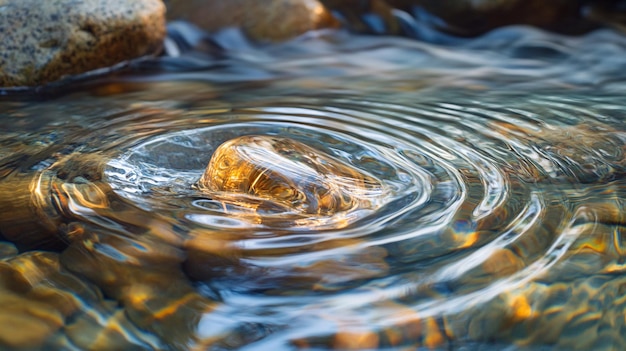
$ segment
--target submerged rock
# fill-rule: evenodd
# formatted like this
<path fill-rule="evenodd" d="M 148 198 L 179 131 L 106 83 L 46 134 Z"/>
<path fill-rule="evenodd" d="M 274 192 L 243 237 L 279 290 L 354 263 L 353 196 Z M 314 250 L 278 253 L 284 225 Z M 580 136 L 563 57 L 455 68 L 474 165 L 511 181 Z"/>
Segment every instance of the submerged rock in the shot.
<path fill-rule="evenodd" d="M 33 86 L 55 81 L 67 75 L 77 74 L 100 68 L 111 66 L 123 61 L 154 53 L 159 50 L 165 34 L 165 9 L 163 3 L 159 0 L 126 1 L 122 0 L 57 0 L 44 2 L 35 0 L 0 0 L 0 32 L 2 36 L 0 43 L 0 86 Z"/>
<path fill-rule="evenodd" d="M 302 214 L 330 216 L 338 212 L 373 206 L 377 197 L 384 193 L 382 184 L 376 179 L 343 162 L 322 153 L 311 147 L 292 139 L 272 136 L 244 136 L 227 141 L 216 150 L 205 172 L 199 182 L 199 187 L 217 198 L 226 202 L 238 203 L 246 207 L 254 208 L 261 213 L 279 211 Z"/>
<path fill-rule="evenodd" d="M 2 307 L 0 315 L 0 349 L 4 350 L 9 349 L 29 350 L 50 349 L 45 346 L 63 327 L 70 320 L 81 313 L 80 309 L 83 303 L 92 303 L 102 296 L 90 285 L 81 281 L 67 272 L 60 266 L 58 254 L 49 252 L 31 251 L 0 262 L 0 303 Z"/>
<path fill-rule="evenodd" d="M 173 20 L 182 19 L 187 20 L 210 32 L 214 32 L 227 27 L 240 27 L 252 40 L 267 41 L 279 41 L 289 39 L 311 30 L 338 27 L 338 22 L 318 0 L 273 0 L 269 1 L 247 0 L 217 0 L 211 1 L 171 0 L 166 2 L 168 9 L 168 19 Z"/>

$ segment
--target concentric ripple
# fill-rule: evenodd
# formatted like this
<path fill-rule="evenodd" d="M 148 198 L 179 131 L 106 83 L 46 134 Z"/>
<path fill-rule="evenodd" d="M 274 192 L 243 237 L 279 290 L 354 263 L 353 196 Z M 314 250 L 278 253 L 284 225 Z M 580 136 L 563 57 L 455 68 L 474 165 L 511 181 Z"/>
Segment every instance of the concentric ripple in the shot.
<path fill-rule="evenodd" d="M 553 90 L 554 86 L 572 86 L 572 79 L 558 80 L 565 68 L 556 62 L 552 81 L 542 90 L 523 92 L 519 88 L 541 85 L 528 58 L 494 64 L 498 70 L 481 70 L 488 59 L 476 50 L 472 61 L 448 70 L 437 58 L 456 58 L 452 49 L 406 43 L 380 57 L 390 68 L 366 72 L 356 78 L 310 76 L 217 87 L 205 82 L 152 83 L 124 91 L 115 82 L 72 104 L 53 120 L 74 116 L 58 134 L 73 143 L 33 143 L 27 162 L 35 177 L 20 182 L 32 187 L 38 216 L 52 217 L 68 246 L 58 258 L 66 270 L 91 282 L 121 311 L 98 307 L 80 317 L 133 346 L 148 349 L 318 349 L 453 348 L 457 346 L 498 349 L 510 346 L 557 346 L 567 349 L 604 342 L 626 346 L 623 296 L 626 244 L 623 238 L 626 155 L 626 115 L 622 95 L 610 91 L 589 89 Z M 394 63 L 391 57 L 405 49 L 442 69 L 426 77 L 409 60 Z M 313 63 L 301 58 L 281 70 L 305 69 Z M 93 112 L 94 102 L 111 104 L 111 113 Z M 570 42 L 563 44 L 563 57 L 577 46 Z M 17 136 L 7 149 L 28 143 Z M 2 154 L 2 165 L 18 162 Z M 108 313 L 115 323 L 99 318 Z M 361 64 L 368 67 L 367 51 Z M 458 73 L 468 66 L 472 74 Z"/>
<path fill-rule="evenodd" d="M 216 290 L 234 292 L 221 297 L 224 308 L 205 318 L 208 326 L 224 312 L 237 321 L 238 310 L 254 311 L 254 316 L 240 317 L 247 322 L 266 326 L 265 314 L 277 314 L 270 324 L 290 327 L 265 342 L 289 345 L 301 343 L 342 347 L 344 335 L 376 334 L 377 347 L 406 344 L 443 345 L 446 339 L 461 337 L 471 323 L 485 326 L 475 337 L 479 341 L 488 335 L 491 315 L 473 317 L 470 312 L 506 299 L 498 311 L 505 317 L 530 303 L 525 298 L 508 295 L 540 279 L 569 279 L 558 270 L 576 246 L 595 235 L 588 227 L 605 215 L 584 200 L 592 193 L 620 179 L 624 169 L 624 133 L 617 128 L 618 122 L 589 118 L 600 113 L 566 105 L 559 96 L 528 96 L 520 108 L 514 100 L 502 107 L 497 96 L 479 101 L 458 92 L 444 102 L 426 94 L 413 104 L 357 99 L 344 95 L 322 100 L 304 97 L 243 103 L 229 110 L 201 116 L 211 125 L 153 136 L 109 162 L 105 174 L 115 193 L 150 211 L 175 213 L 179 228 L 185 228 L 186 274 Z M 601 205 L 621 212 L 621 203 L 608 196 Z M 404 335 L 389 339 L 386 330 L 398 327 Z M 613 109 L 609 102 L 595 101 L 600 108 Z M 409 330 L 418 326 L 422 334 L 413 336 Z M 323 325 L 312 325 L 312 316 L 317 316 Z"/>

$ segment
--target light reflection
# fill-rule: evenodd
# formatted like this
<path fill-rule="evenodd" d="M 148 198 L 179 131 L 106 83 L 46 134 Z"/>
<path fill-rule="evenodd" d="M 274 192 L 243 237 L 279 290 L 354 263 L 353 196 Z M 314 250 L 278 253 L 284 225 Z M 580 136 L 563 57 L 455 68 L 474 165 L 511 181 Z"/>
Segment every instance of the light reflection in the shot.
<path fill-rule="evenodd" d="M 336 215 L 344 219 L 335 221 L 336 227 L 342 227 L 348 224 L 350 216 L 341 213 L 356 213 L 362 209 L 375 210 L 386 192 L 385 188 L 379 180 L 341 161 L 294 140 L 273 136 L 242 136 L 228 141 L 217 148 L 198 184 L 199 189 L 208 195 L 226 203 L 233 203 L 243 207 L 253 208 L 259 213 L 266 212 L 280 214 L 297 218 L 294 223 L 315 227 L 316 217 L 332 217 Z"/>

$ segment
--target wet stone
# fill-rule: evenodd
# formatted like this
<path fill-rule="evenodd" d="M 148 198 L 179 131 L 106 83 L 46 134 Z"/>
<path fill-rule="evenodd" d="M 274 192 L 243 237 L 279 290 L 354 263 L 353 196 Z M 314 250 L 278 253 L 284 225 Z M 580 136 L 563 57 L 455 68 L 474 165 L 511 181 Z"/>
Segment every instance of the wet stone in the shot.
<path fill-rule="evenodd" d="M 0 260 L 5 260 L 13 257 L 17 255 L 18 254 L 18 250 L 15 246 L 14 244 L 7 242 L 0 242 Z"/>
<path fill-rule="evenodd" d="M 379 346 L 379 336 L 374 332 L 367 330 L 353 330 L 349 331 L 344 331 L 336 334 L 333 341 L 333 348 L 337 350 L 352 350 L 375 349 Z"/>
<path fill-rule="evenodd" d="M 74 243 L 61 254 L 61 261 L 68 270 L 80 276 L 85 277 L 102 287 L 106 294 L 117 299 L 125 299 L 128 295 L 128 287 L 139 284 L 165 288 L 171 284 L 174 279 L 183 279 L 182 275 L 178 270 L 178 266 L 183 259 L 180 251 L 165 244 L 144 238 L 133 239 L 111 235 L 98 235 L 90 232 L 85 238 Z"/>
<path fill-rule="evenodd" d="M 626 304 L 619 298 L 624 281 L 623 277 L 600 276 L 596 275 L 568 281 L 564 283 L 549 283 L 533 282 L 497 296 L 485 305 L 467 306 L 464 311 L 446 316 L 445 321 L 449 337 L 458 340 L 489 341 L 513 343 L 519 347 L 534 347 L 541 345 L 564 349 L 591 349 L 593 345 L 624 344 L 620 332 L 624 325 L 623 315 Z"/>
<path fill-rule="evenodd" d="M 165 9 L 163 3 L 159 0 L 126 1 L 122 0 L 82 0 L 78 1 L 60 0 L 42 2 L 35 0 L 1 0 L 0 5 L 0 32 L 2 36 L 0 43 L 0 86 L 33 86 L 55 81 L 67 75 L 72 75 L 114 65 L 121 62 L 157 52 L 165 35 Z"/>
<path fill-rule="evenodd" d="M 207 281 L 216 278 L 226 278 L 230 283 L 245 282 L 245 286 L 266 287 L 268 294 L 276 295 L 293 294 L 307 294 L 313 292 L 335 291 L 360 284 L 368 279 L 384 276 L 390 269 L 386 261 L 387 251 L 380 247 L 366 247 L 367 242 L 356 239 L 328 241 L 305 248 L 287 249 L 278 248 L 259 251 L 247 251 L 237 245 L 238 235 L 225 236 L 211 231 L 195 231 L 185 244 L 187 259 L 183 267 L 186 274 L 194 280 Z M 315 253 L 313 258 L 299 260 L 297 264 L 275 265 L 272 261 L 288 254 L 297 254 L 298 252 Z M 275 290 L 277 283 L 280 288 Z"/>
<path fill-rule="evenodd" d="M 68 340 L 58 342 L 61 347 L 66 346 L 69 344 L 84 350 L 100 350 L 104 351 L 127 350 L 146 350 L 153 349 L 156 343 L 149 337 L 145 336 L 133 323 L 129 321 L 123 309 L 117 309 L 107 313 L 92 310 L 78 317 L 75 321 L 64 328 L 65 334 Z"/>
<path fill-rule="evenodd" d="M 0 267 L 2 280 L 0 287 L 0 303 L 3 307 L 0 312 L 0 348 L 19 349 L 34 349 L 45 348 L 56 333 L 62 329 L 68 318 L 76 314 L 83 302 L 94 302 L 98 300 L 100 295 L 92 287 L 69 274 L 62 269 L 58 260 L 58 254 L 41 252 L 29 252 L 14 257 L 1 263 Z"/>
<path fill-rule="evenodd" d="M 61 328 L 63 324 L 63 316 L 48 304 L 37 302 L 7 291 L 0 291 L 0 303 L 3 307 L 0 313 L 0 345 L 3 348 L 21 349 L 28 348 L 33 348 L 41 346 L 53 333 Z"/>
<path fill-rule="evenodd" d="M 261 2 L 254 0 L 226 0 L 210 1 L 170 0 L 166 2 L 168 8 L 167 19 L 174 20 L 183 19 L 191 22 L 203 29 L 211 32 L 215 32 L 228 27 L 240 27 L 251 39 L 263 41 L 280 41 L 289 39 L 312 30 L 337 27 L 338 23 L 326 8 L 317 0 L 269 0 Z"/>
<path fill-rule="evenodd" d="M 618 131 L 608 124 L 594 122 L 584 125 L 563 126 L 546 124 L 543 128 L 535 130 L 501 122 L 492 122 L 491 125 L 509 138 L 529 141 L 539 150 L 536 159 L 537 165 L 530 170 L 522 164 L 516 165 L 511 172 L 527 181 L 542 181 L 554 179 L 585 183 L 602 182 L 610 180 L 626 169 L 626 154 L 624 150 L 626 146 Z"/>
<path fill-rule="evenodd" d="M 483 263 L 481 269 L 493 279 L 500 277 L 508 276 L 524 268 L 525 264 L 521 259 L 510 250 L 506 249 L 496 249 Z"/>
<path fill-rule="evenodd" d="M 24 175 L 9 176 L 0 180 L 0 201 L 4 214 L 0 220 L 0 234 L 5 239 L 10 241 L 20 249 L 40 249 L 59 248 L 63 246 L 56 234 L 56 230 L 59 223 L 56 212 L 50 204 L 49 189 L 49 182 L 43 178 L 38 180 L 36 176 L 32 174 Z M 33 195 L 29 190 L 34 188 L 37 181 L 41 181 L 41 191 Z"/>
<path fill-rule="evenodd" d="M 133 239 L 108 233 L 86 233 L 83 239 L 75 242 L 64 251 L 61 256 L 63 264 L 72 272 L 93 282 L 103 290 L 107 297 L 114 299 L 124 308 L 124 316 L 137 327 L 157 335 L 160 340 L 176 349 L 182 350 L 193 340 L 198 322 L 203 314 L 210 311 L 214 302 L 199 295 L 179 268 L 184 256 L 179 249 L 144 235 Z M 116 331 L 116 325 L 125 321 L 112 316 L 111 320 L 101 327 L 103 332 L 111 335 L 113 344 L 127 342 Z M 98 344 L 108 344 L 108 339 L 96 340 Z"/>
<path fill-rule="evenodd" d="M 298 214 L 329 216 L 342 211 L 373 207 L 377 198 L 382 192 L 382 184 L 376 179 L 343 162 L 292 139 L 273 136 L 243 136 L 226 142 L 215 151 L 205 172 L 197 184 L 202 191 L 217 196 L 220 200 L 233 202 L 262 211 L 282 211 L 287 213 L 293 211 Z"/>
<path fill-rule="evenodd" d="M 223 93 L 228 104 L 220 110 L 201 102 L 201 96 L 190 105 L 174 105 L 176 91 L 167 105 L 182 108 L 168 115 L 156 108 L 147 113 L 145 96 L 138 92 L 130 98 L 106 92 L 106 98 L 121 105 L 102 105 L 80 94 L 50 104 L 79 100 L 84 109 L 59 109 L 59 125 L 69 116 L 97 130 L 68 127 L 82 138 L 63 137 L 57 147 L 96 154 L 93 159 L 69 157 L 77 162 L 52 161 L 45 171 L 57 171 L 59 194 L 55 208 L 63 211 L 63 231 L 70 247 L 62 252 L 61 265 L 56 254 L 29 253 L 0 261 L 0 286 L 8 302 L 17 302 L 19 316 L 42 326 L 44 336 L 62 344 L 65 337 L 75 349 L 257 349 L 256 343 L 287 344 L 286 338 L 303 338 L 298 346 L 323 349 L 454 348 L 477 342 L 503 342 L 510 348 L 559 345 L 564 349 L 604 347 L 624 338 L 623 227 L 623 180 L 601 185 L 604 176 L 584 178 L 598 181 L 585 188 L 558 173 L 524 184 L 514 172 L 499 174 L 501 163 L 526 159 L 509 148 L 527 146 L 542 156 L 592 166 L 609 157 L 611 164 L 621 165 L 620 153 L 584 160 L 585 151 L 621 149 L 623 133 L 593 128 L 583 133 L 569 130 L 557 134 L 550 128 L 514 135 L 515 142 L 484 150 L 480 132 L 494 132 L 481 123 L 492 121 L 485 110 L 478 119 L 459 118 L 460 124 L 482 122 L 464 130 L 448 114 L 442 123 L 427 96 L 410 92 L 411 100 L 394 100 L 382 81 L 371 86 L 384 92 L 375 99 L 352 82 L 338 91 L 322 82 L 313 90 L 283 89 L 264 81 L 259 89 Z M 177 139 L 181 147 L 141 147 L 137 167 L 119 169 L 131 183 L 143 169 L 153 176 L 138 187 L 107 189 L 107 177 L 89 177 L 102 172 L 105 154 L 137 155 L 136 143 Z M 424 203 L 414 201 L 417 187 L 397 187 L 387 172 L 361 174 L 358 166 L 397 157 L 407 179 L 423 173 L 409 173 L 411 166 L 426 170 L 415 182 L 432 186 L 433 192 L 424 192 Z M 239 137 L 218 150 L 202 180 L 194 187 L 217 143 L 244 133 L 287 133 L 297 140 L 266 136 Z M 407 196 L 378 207 L 381 183 Z M 375 210 L 362 221 L 351 221 L 352 209 Z M 370 149 L 344 148 L 347 139 L 376 145 Z M 313 132 L 329 124 L 332 130 L 344 134 L 338 139 Z M 515 101 L 503 98 L 497 113 L 504 113 Z M 319 221 L 332 216 L 338 220 L 320 230 Z M 467 113 L 462 99 L 445 99 Z M 291 134 L 291 126 L 300 120 L 308 126 Z M 30 346 L 22 339 L 4 341 L 7 345 Z M 174 172 L 156 187 L 142 186 Z M 24 303 L 42 308 L 36 319 Z M 194 139 L 188 137 L 197 129 L 211 132 Z M 281 216 L 288 216 L 288 226 L 276 226 Z M 296 140 L 324 148 L 326 155 Z M 490 157 L 502 155 L 490 172 Z M 204 148 L 198 150 L 188 141 L 197 139 Z M 126 189 L 137 197 L 120 198 Z M 364 104 L 358 109 L 350 107 L 357 99 Z M 193 207 L 198 199 L 212 205 Z M 318 89 L 329 92 L 329 98 L 317 95 Z M 206 347 L 192 347 L 198 337 Z M 211 220 L 202 221 L 190 216 L 204 215 Z M 210 345 L 214 338 L 224 336 L 218 345 Z M 442 162 L 447 172 L 431 165 Z M 304 101 L 312 110 L 297 108 Z M 90 113 L 92 106 L 107 113 Z M 34 217 L 26 211 L 24 223 Z M 278 120 L 287 124 L 268 127 Z M 92 136 L 105 133 L 104 141 Z"/>

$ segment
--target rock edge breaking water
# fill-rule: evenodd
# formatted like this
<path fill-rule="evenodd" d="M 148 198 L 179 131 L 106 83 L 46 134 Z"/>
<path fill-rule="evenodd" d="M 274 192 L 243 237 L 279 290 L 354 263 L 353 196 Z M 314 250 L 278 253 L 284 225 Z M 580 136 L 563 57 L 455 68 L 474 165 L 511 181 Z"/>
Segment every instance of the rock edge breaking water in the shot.
<path fill-rule="evenodd" d="M 272 0 L 259 2 L 255 0 L 168 0 L 167 20 L 186 20 L 212 33 L 231 27 L 240 28 L 248 38 L 260 42 L 275 42 L 284 41 L 314 30 L 340 27 L 360 33 L 408 36 L 423 41 L 437 41 L 449 35 L 463 37 L 480 35 L 501 26 L 514 25 L 530 25 L 567 34 L 581 34 L 600 27 L 607 26 L 624 29 L 624 10 L 621 2 L 593 1 L 553 1 L 549 2 L 512 0 L 494 1 L 455 1 L 443 6 L 436 1 L 392 0 Z M 59 80 L 64 77 L 108 67 L 146 55 L 159 53 L 165 34 L 165 5 L 159 0 L 130 1 L 126 0 L 34 1 L 0 0 L 0 32 L 3 36 L 0 48 L 0 87 L 38 86 Z"/>

